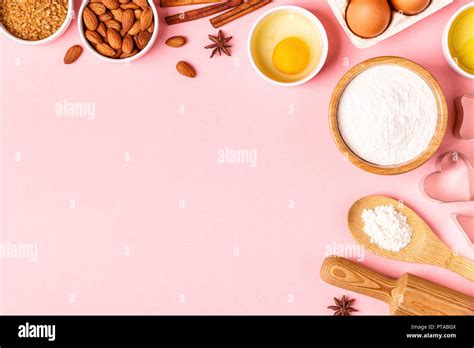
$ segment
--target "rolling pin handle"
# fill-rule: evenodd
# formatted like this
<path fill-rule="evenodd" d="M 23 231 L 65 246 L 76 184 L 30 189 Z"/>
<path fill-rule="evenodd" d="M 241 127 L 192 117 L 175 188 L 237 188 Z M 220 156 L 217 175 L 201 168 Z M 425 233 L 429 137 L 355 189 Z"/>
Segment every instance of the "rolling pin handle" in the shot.
<path fill-rule="evenodd" d="M 385 276 L 355 262 L 349 260 L 342 257 L 332 256 L 325 259 L 322 265 L 320 274 L 322 279 L 326 282 L 332 285 L 376 298 L 390 304 L 394 302 L 394 291 L 397 285 L 397 281 L 391 278 Z"/>

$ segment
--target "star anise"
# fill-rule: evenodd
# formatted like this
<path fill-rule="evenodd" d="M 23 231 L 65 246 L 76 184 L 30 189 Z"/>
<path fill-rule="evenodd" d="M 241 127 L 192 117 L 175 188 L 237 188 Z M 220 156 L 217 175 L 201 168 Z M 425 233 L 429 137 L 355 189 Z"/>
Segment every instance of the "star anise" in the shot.
<path fill-rule="evenodd" d="M 220 29 L 217 36 L 212 35 L 208 35 L 209 39 L 214 43 L 204 47 L 207 49 L 212 49 L 212 52 L 210 58 L 213 58 L 216 53 L 219 53 L 219 55 L 222 55 L 222 53 L 226 54 L 227 56 L 231 56 L 230 52 L 229 52 L 228 48 L 233 47 L 227 43 L 232 39 L 232 37 L 228 37 L 226 38 L 223 33 Z"/>
<path fill-rule="evenodd" d="M 357 310 L 352 307 L 353 302 L 354 303 L 355 299 L 349 299 L 347 296 L 343 295 L 341 299 L 334 298 L 335 306 L 328 306 L 327 308 L 334 310 L 334 316 L 350 316 L 352 311 L 353 312 L 357 312 Z"/>

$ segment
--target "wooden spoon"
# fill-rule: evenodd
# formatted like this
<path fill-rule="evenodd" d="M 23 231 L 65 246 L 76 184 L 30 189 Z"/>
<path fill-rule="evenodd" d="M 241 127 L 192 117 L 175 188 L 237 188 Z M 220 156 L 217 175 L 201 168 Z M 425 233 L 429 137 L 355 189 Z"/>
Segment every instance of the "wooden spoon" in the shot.
<path fill-rule="evenodd" d="M 357 242 L 374 253 L 381 256 L 401 261 L 429 264 L 443 267 L 454 271 L 472 281 L 474 281 L 474 262 L 458 255 L 444 244 L 434 233 L 421 217 L 403 203 L 389 197 L 373 195 L 361 198 L 353 204 L 348 213 L 348 221 L 349 227 L 354 238 Z M 407 222 L 412 228 L 413 232 L 412 239 L 409 244 L 398 252 L 389 251 L 380 247 L 376 244 L 370 242 L 370 237 L 363 231 L 364 223 L 361 216 L 364 209 L 373 209 L 378 206 L 390 204 L 402 214 L 407 217 Z"/>

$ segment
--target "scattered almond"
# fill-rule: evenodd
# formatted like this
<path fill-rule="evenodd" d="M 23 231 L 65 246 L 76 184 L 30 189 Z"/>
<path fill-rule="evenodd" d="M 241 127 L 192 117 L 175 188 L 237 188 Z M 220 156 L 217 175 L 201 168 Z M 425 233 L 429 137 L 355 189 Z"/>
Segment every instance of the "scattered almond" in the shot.
<path fill-rule="evenodd" d="M 182 36 L 174 36 L 169 38 L 165 41 L 166 46 L 167 45 L 175 48 L 182 47 L 186 42 L 186 38 Z"/>
<path fill-rule="evenodd" d="M 177 63 L 176 68 L 178 72 L 184 76 L 191 78 L 195 78 L 196 74 L 196 73 L 193 67 L 186 62 L 182 61 L 181 61 Z"/>
<path fill-rule="evenodd" d="M 83 17 L 84 25 L 90 30 L 96 30 L 99 24 L 97 17 L 93 11 L 88 7 L 86 7 L 84 8 Z"/>
<path fill-rule="evenodd" d="M 64 64 L 71 64 L 73 63 L 79 58 L 82 53 L 82 47 L 79 45 L 74 45 L 68 49 L 64 57 Z"/>

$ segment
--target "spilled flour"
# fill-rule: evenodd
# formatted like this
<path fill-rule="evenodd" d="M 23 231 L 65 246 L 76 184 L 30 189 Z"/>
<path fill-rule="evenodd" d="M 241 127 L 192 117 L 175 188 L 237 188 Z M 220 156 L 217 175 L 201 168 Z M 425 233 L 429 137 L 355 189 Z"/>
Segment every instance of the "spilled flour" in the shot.
<path fill-rule="evenodd" d="M 398 165 L 414 159 L 427 148 L 435 132 L 437 124 L 437 107 L 435 98 L 429 86 L 423 79 L 413 72 L 407 69 L 393 65 L 381 65 L 364 71 L 354 78 L 346 87 L 339 102 L 337 118 L 340 132 L 346 144 L 355 154 L 369 162 L 379 165 Z"/>

